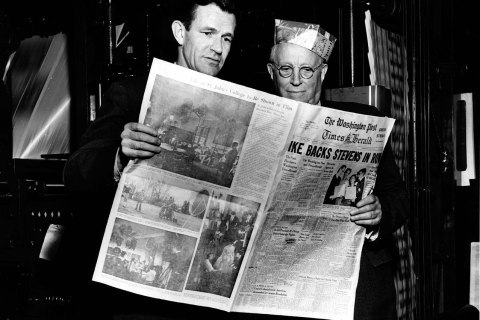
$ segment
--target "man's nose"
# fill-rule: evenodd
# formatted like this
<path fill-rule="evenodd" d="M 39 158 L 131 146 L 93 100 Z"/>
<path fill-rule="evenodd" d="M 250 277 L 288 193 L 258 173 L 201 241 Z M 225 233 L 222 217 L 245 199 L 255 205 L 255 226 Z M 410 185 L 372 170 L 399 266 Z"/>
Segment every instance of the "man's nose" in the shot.
<path fill-rule="evenodd" d="M 213 51 L 219 55 L 221 55 L 223 51 L 223 40 L 221 36 L 219 37 L 215 37 L 213 40 L 213 44 L 212 42 L 211 48 Z"/>
<path fill-rule="evenodd" d="M 294 68 L 293 72 L 290 78 L 290 83 L 293 85 L 297 86 L 301 84 L 301 81 L 300 72 L 299 68 Z"/>

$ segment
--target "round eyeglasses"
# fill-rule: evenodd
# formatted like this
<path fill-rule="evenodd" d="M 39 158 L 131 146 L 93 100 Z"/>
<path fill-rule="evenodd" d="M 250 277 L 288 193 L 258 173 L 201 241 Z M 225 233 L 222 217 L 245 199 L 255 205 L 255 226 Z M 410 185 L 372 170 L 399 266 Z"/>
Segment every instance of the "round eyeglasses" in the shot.
<path fill-rule="evenodd" d="M 299 70 L 300 77 L 304 79 L 310 79 L 318 68 L 322 67 L 326 65 L 322 63 L 316 67 L 310 67 L 308 66 L 300 67 Z M 279 71 L 280 76 L 284 78 L 288 78 L 292 76 L 295 67 L 287 65 L 284 65 L 278 66 L 274 63 L 270 63 Z"/>

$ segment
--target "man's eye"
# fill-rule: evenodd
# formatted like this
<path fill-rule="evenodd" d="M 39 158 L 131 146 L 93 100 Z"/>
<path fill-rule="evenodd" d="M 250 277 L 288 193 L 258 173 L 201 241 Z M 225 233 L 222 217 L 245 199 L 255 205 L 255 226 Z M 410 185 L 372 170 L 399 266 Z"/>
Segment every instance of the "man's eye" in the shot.
<path fill-rule="evenodd" d="M 287 66 L 283 66 L 278 69 L 281 71 L 282 71 L 286 72 L 291 70 L 292 68 Z"/>
<path fill-rule="evenodd" d="M 206 36 L 210 36 L 214 33 L 210 31 L 206 31 L 202 33 L 205 34 Z"/>
<path fill-rule="evenodd" d="M 233 39 L 226 37 L 222 39 L 225 39 L 223 40 L 229 43 L 233 42 L 232 41 L 232 40 Z"/>
<path fill-rule="evenodd" d="M 305 72 L 313 72 L 313 68 L 309 67 L 302 67 L 301 70 L 303 70 Z"/>

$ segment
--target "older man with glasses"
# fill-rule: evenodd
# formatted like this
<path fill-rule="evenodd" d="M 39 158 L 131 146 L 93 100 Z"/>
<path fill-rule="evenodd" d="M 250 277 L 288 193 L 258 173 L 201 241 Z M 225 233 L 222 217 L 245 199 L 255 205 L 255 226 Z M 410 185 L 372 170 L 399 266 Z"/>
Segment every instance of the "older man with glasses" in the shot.
<path fill-rule="evenodd" d="M 272 48 L 270 56 L 270 63 L 267 64 L 268 71 L 274 82 L 275 87 L 278 93 L 283 97 L 312 104 L 319 104 L 320 100 L 322 83 L 328 69 L 326 62 L 333 48 L 336 39 L 329 33 L 319 29 L 320 34 L 324 33 L 324 42 L 329 42 L 322 50 L 326 52 L 321 55 L 310 50 L 301 45 L 305 37 L 297 37 L 299 41 L 292 42 L 292 37 L 294 30 L 305 30 L 304 34 L 308 35 L 312 33 L 316 38 L 317 32 L 313 29 L 306 30 L 304 24 L 290 21 L 280 20 L 276 20 L 275 44 Z"/>
<path fill-rule="evenodd" d="M 389 144 L 387 144 L 377 171 L 377 179 L 373 193 L 358 202 L 351 213 L 351 221 L 366 228 L 368 236 L 364 243 L 362 253 L 358 286 L 357 286 L 354 319 L 396 319 L 396 298 L 395 294 L 392 233 L 405 222 L 409 206 L 406 192 Z M 345 111 L 371 115 L 382 116 L 375 107 L 355 103 L 321 102 L 322 83 L 328 69 L 327 61 L 333 49 L 336 38 L 324 30 L 319 25 L 276 19 L 274 45 L 271 50 L 270 61 L 267 65 L 268 71 L 280 96 L 315 105 L 320 105 Z"/>

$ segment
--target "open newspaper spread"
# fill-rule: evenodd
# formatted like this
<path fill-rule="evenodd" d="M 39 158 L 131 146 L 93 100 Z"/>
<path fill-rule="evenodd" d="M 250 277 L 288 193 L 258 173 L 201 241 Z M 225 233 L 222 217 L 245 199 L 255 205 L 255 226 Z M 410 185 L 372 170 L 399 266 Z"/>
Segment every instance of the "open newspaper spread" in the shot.
<path fill-rule="evenodd" d="M 93 280 L 125 290 L 150 297 L 231 311 L 335 319 L 352 319 L 362 246 L 365 239 L 365 229 L 349 221 L 349 213 L 357 201 L 370 193 L 374 187 L 377 167 L 394 123 L 394 119 L 355 114 L 296 102 L 211 77 L 155 58 L 146 86 L 139 121 L 156 129 L 162 141 L 161 153 L 149 159 L 130 163 L 122 174 L 111 210 L 94 273 Z"/>

